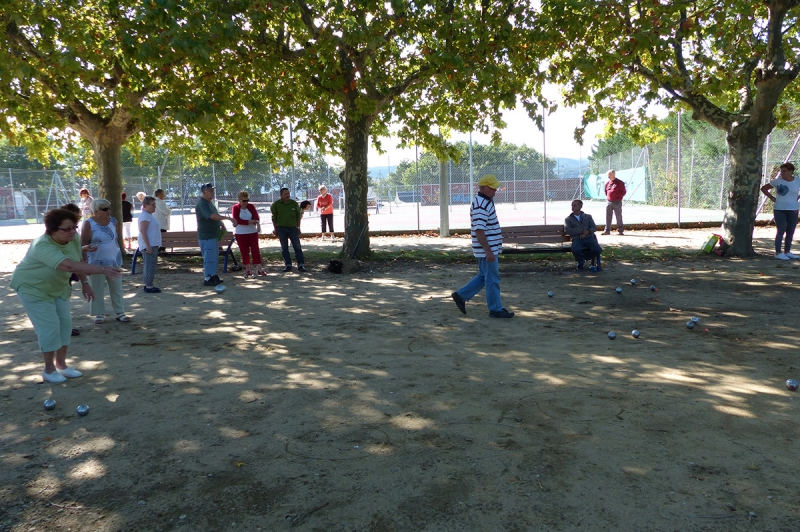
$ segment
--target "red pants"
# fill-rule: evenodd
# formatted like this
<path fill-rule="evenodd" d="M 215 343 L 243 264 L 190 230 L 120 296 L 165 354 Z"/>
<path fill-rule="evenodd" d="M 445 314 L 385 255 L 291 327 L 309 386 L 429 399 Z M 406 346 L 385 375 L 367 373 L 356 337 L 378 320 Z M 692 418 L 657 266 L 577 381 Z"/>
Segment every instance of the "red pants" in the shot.
<path fill-rule="evenodd" d="M 259 237 L 258 233 L 251 233 L 247 234 L 235 234 L 235 238 L 240 249 L 243 264 L 248 267 L 251 262 L 249 257 L 252 253 L 252 262 L 256 265 L 261 265 L 261 259 L 259 247 Z"/>

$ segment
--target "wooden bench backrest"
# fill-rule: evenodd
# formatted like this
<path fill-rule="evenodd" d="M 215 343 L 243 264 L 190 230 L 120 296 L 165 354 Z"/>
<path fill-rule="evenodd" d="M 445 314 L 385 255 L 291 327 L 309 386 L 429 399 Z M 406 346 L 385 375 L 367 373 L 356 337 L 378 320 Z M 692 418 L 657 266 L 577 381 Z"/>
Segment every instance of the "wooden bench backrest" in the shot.
<path fill-rule="evenodd" d="M 169 231 L 162 234 L 162 247 L 169 248 L 195 248 L 199 247 L 199 243 L 197 233 L 196 231 Z M 227 233 L 220 242 L 220 247 L 227 245 L 229 241 L 233 238 L 233 233 Z"/>
<path fill-rule="evenodd" d="M 570 237 L 565 234 L 563 225 L 534 225 L 532 226 L 515 226 L 502 228 L 502 235 L 504 243 L 528 244 L 551 243 L 561 243 L 570 241 Z"/>

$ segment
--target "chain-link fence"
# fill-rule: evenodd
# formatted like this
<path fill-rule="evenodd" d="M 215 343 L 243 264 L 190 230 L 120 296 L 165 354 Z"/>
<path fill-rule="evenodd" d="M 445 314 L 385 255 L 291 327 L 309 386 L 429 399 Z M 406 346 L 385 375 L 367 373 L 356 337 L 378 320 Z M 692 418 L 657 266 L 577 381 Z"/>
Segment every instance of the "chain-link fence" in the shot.
<path fill-rule="evenodd" d="M 625 217 L 628 224 L 650 222 L 721 221 L 730 179 L 730 167 L 724 133 L 706 124 L 674 115 L 663 140 L 639 147 L 622 134 L 597 142 L 588 158 L 547 158 L 535 149 L 508 143 L 497 146 L 457 143 L 461 159 L 442 163 L 426 151 L 382 171 L 380 179 L 371 177 L 368 198 L 371 230 L 436 230 L 443 225 L 440 203 L 444 198 L 448 206 L 449 228 L 464 228 L 469 226 L 468 208 L 480 177 L 491 172 L 504 184 L 494 197 L 505 224 L 560 223 L 570 211 L 569 204 L 574 198 L 586 200 L 585 210 L 602 222 L 605 209 L 604 184 L 608 170 L 615 169 L 619 178 L 626 182 Z M 211 163 L 195 167 L 178 157 L 167 157 L 161 166 L 123 168 L 123 189 L 138 209 L 137 192 L 151 193 L 162 188 L 175 217 L 170 227 L 189 230 L 194 227 L 193 209 L 204 183 L 214 183 L 219 211 L 228 213 L 240 190 L 247 190 L 258 211 L 266 213 L 284 185 L 289 188 L 294 199 L 315 201 L 320 184 L 326 185 L 339 215 L 335 219 L 335 231 L 343 231 L 344 192 L 339 177 L 342 167 L 328 164 L 321 156 L 312 154 L 309 160 L 280 168 L 252 160 L 236 173 L 230 163 Z M 39 171 L 0 169 L 0 219 L 37 223 L 46 210 L 70 201 L 77 202 L 80 188 L 87 187 L 96 198 L 98 179 L 82 177 L 81 168 L 67 167 Z M 791 158 L 799 137 L 795 131 L 774 130 L 765 145 L 763 181 L 774 178 L 779 164 Z M 447 190 L 443 196 L 441 186 L 444 180 Z M 308 219 L 316 216 L 313 207 Z"/>

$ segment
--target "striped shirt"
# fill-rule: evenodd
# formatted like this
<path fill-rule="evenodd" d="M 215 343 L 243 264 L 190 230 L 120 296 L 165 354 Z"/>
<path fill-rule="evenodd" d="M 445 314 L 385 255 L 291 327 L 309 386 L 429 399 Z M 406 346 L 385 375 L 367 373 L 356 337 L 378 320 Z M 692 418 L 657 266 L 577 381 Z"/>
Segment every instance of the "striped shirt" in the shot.
<path fill-rule="evenodd" d="M 497 217 L 493 200 L 485 195 L 478 193 L 473 199 L 470 210 L 471 222 L 472 247 L 474 256 L 478 258 L 484 258 L 486 254 L 476 235 L 476 230 L 483 230 L 492 253 L 496 255 L 502 252 L 502 238 L 500 225 Z"/>

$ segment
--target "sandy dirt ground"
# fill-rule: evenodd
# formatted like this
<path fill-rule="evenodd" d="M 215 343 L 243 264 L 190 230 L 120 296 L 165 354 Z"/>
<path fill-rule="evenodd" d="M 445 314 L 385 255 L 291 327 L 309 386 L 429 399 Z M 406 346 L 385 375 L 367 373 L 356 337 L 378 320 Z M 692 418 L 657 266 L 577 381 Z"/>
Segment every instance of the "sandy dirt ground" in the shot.
<path fill-rule="evenodd" d="M 771 229 L 758 232 L 759 258 L 744 260 L 698 255 L 696 259 L 635 263 L 607 261 L 601 274 L 575 272 L 567 259 L 502 265 L 502 300 L 517 316 L 511 320 L 489 319 L 482 294 L 469 303 L 463 316 L 449 296 L 476 272 L 472 264 L 374 263 L 353 275 L 336 275 L 313 263 L 308 274 L 281 274 L 274 262 L 266 279 L 248 280 L 228 273 L 224 295 L 201 286 L 199 269 L 162 272 L 155 278 L 162 294 L 142 294 L 140 274 L 124 278 L 126 305 L 133 322 L 93 325 L 77 295 L 72 302 L 74 322 L 82 331 L 71 343 L 69 359 L 85 376 L 60 385 L 42 384 L 40 355 L 34 333 L 7 281 L 25 246 L 2 245 L 0 307 L 0 530 L 117 530 L 501 531 L 544 530 L 673 531 L 791 531 L 800 519 L 800 481 L 797 474 L 799 396 L 785 388 L 785 379 L 799 377 L 797 303 L 799 266 L 771 259 Z M 604 245 L 675 245 L 696 249 L 710 230 L 638 234 L 603 241 Z M 465 249 L 468 239 L 373 239 L 373 247 Z M 84 418 L 74 412 L 80 403 L 92 409 Z M 52 412 L 41 407 L 48 397 L 58 401 Z M 693 330 L 685 325 L 693 315 L 700 321 Z"/>

